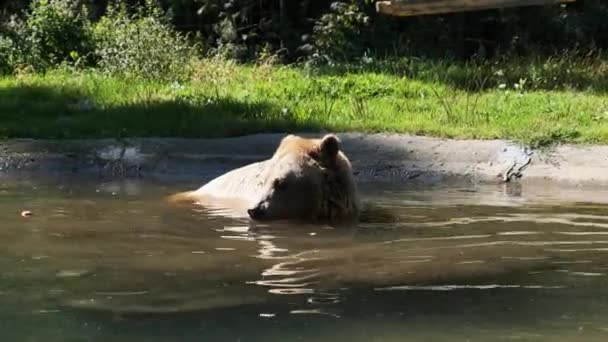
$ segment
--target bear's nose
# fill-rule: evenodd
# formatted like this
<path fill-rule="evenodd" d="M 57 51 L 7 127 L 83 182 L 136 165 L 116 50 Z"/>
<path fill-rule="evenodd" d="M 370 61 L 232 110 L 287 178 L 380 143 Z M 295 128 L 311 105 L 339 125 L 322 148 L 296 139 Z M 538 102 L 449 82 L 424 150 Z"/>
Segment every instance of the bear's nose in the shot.
<path fill-rule="evenodd" d="M 262 218 L 263 214 L 263 211 L 259 206 L 252 209 L 248 209 L 247 212 L 251 219 L 258 219 Z"/>

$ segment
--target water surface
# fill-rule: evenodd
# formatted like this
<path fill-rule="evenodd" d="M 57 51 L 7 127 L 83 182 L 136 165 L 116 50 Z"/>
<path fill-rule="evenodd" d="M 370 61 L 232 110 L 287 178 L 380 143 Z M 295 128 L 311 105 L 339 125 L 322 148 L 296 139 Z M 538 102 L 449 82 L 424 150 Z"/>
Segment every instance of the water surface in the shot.
<path fill-rule="evenodd" d="M 255 226 L 245 219 L 225 217 L 210 209 L 168 205 L 162 197 L 173 192 L 195 187 L 201 184 L 135 181 L 1 179 L 0 188 L 0 334 L 6 341 L 337 341 L 452 341 L 456 340 L 605 341 L 608 335 L 608 208 L 602 200 L 608 192 L 600 189 L 533 189 L 497 186 L 448 186 L 395 188 L 384 184 L 362 184 L 363 198 L 397 215 L 399 222 L 372 222 L 342 229 L 282 223 Z M 23 210 L 33 211 L 32 218 L 20 217 Z"/>

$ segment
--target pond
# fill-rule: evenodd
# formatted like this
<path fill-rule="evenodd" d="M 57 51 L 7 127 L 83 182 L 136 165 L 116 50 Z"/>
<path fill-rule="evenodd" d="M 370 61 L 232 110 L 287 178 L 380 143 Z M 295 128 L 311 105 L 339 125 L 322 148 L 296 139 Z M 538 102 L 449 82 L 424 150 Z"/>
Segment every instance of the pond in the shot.
<path fill-rule="evenodd" d="M 120 180 L 5 178 L 0 180 L 0 307 L 0 333 L 5 341 L 299 341 L 366 341 L 567 340 L 604 341 L 608 336 L 608 209 L 601 199 L 608 199 L 608 192 L 600 189 L 574 189 L 570 192 L 542 190 L 531 192 L 518 186 L 478 185 L 409 186 L 399 189 L 390 184 L 361 184 L 362 198 L 396 214 L 397 222 L 372 222 L 339 229 L 282 223 L 259 225 L 240 218 L 223 217 L 220 211 L 197 207 L 168 205 L 163 199 L 164 195 L 201 185 L 192 183 L 145 180 Z M 32 217 L 21 217 L 23 209 L 33 212 Z"/>

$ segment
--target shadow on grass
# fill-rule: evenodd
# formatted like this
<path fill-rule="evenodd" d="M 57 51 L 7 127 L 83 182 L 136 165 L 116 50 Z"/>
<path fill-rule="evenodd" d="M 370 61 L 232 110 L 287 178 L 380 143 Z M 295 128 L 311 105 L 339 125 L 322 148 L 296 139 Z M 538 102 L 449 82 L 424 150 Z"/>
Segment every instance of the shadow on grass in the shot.
<path fill-rule="evenodd" d="M 49 86 L 18 85 L 20 86 L 0 88 L 0 137 L 9 138 L 57 138 L 154 137 L 202 137 L 206 138 L 235 136 L 253 133 L 295 131 L 317 131 L 321 129 L 316 122 L 298 120 L 289 113 L 285 113 L 276 106 L 264 101 L 241 102 L 231 98 L 208 99 L 196 98 L 180 99 L 164 99 L 160 97 L 149 99 L 139 99 L 121 104 L 101 105 L 87 101 L 85 96 L 74 87 L 63 87 L 59 89 Z"/>
<path fill-rule="evenodd" d="M 285 134 L 291 133 L 319 135 L 324 130 L 334 131 L 332 127 L 313 117 L 308 120 L 296 117 L 276 104 L 262 99 L 241 101 L 227 97 L 212 100 L 203 96 L 199 97 L 190 94 L 186 97 L 164 99 L 161 94 L 142 98 L 139 93 L 134 96 L 124 96 L 130 103 L 106 105 L 86 102 L 87 96 L 96 96 L 71 85 L 35 85 L 18 83 L 15 85 L 0 87 L 0 138 L 69 139 L 168 137 L 189 138 L 217 138 L 234 137 L 262 133 L 275 133 L 257 142 L 258 152 L 270 157 Z M 216 175 L 229 169 L 242 166 L 252 161 L 246 158 L 234 158 L 234 160 L 224 161 L 210 168 L 210 172 Z M 233 140 L 225 151 L 238 156 L 240 150 L 251 151 L 248 147 L 253 142 L 248 138 Z M 355 147 L 361 155 L 378 152 L 378 147 L 359 141 Z M 193 154 L 213 147 L 204 142 L 193 142 L 187 147 Z M 387 145 L 385 155 L 392 155 L 396 158 L 406 158 L 407 152 L 392 152 L 394 147 Z M 107 98 L 97 94 L 103 101 Z"/>

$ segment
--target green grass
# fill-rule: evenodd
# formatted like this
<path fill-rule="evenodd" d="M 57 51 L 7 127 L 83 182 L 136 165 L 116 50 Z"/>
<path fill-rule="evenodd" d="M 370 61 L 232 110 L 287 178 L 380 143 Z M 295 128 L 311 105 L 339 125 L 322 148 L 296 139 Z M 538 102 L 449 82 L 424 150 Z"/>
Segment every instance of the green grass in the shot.
<path fill-rule="evenodd" d="M 189 137 L 220 137 L 262 132 L 309 131 L 327 130 L 332 131 L 394 132 L 455 138 L 509 138 L 536 146 L 560 142 L 591 143 L 608 143 L 608 62 L 596 60 L 577 63 L 565 61 L 514 61 L 508 64 L 458 65 L 400 60 L 365 66 L 343 66 L 312 70 L 306 68 L 265 65 L 240 65 L 220 60 L 207 60 L 198 63 L 191 81 L 182 84 L 147 81 L 107 76 L 94 71 L 55 70 L 46 74 L 24 74 L 16 76 L 0 76 L 0 137 L 67 138 L 170 136 Z M 92 104 L 91 109 L 82 104 L 86 99 Z"/>

